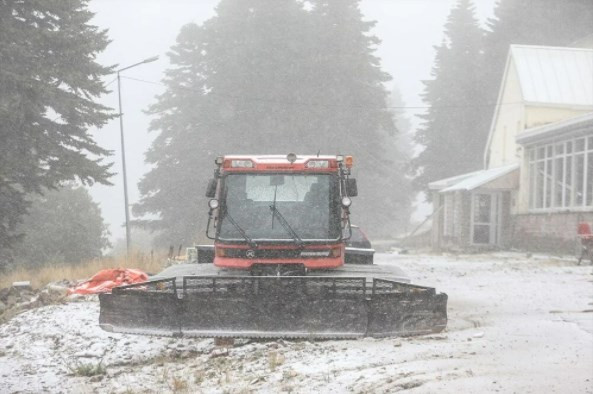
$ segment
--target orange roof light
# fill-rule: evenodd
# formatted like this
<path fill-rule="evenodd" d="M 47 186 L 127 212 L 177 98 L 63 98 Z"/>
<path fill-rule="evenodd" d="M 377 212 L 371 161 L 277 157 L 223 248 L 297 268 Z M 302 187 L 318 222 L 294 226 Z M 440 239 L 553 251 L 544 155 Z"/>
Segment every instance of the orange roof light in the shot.
<path fill-rule="evenodd" d="M 347 168 L 352 168 L 353 164 L 353 156 L 346 156 L 345 159 L 345 163 Z"/>

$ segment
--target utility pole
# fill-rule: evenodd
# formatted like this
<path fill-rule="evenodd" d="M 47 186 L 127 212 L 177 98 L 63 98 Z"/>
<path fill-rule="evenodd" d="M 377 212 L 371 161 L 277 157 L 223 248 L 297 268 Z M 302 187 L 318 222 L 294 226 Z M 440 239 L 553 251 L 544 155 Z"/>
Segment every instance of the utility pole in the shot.
<path fill-rule="evenodd" d="M 122 165 L 123 179 L 124 193 L 125 215 L 126 239 L 126 258 L 129 258 L 131 245 L 131 232 L 129 220 L 129 209 L 126 166 L 125 155 L 125 142 L 124 137 L 123 114 L 121 92 L 121 82 L 120 73 L 125 70 L 147 63 L 153 62 L 159 59 L 158 55 L 153 57 L 148 58 L 138 63 L 117 70 L 118 97 L 119 107 L 119 119 L 120 127 L 121 147 Z"/>

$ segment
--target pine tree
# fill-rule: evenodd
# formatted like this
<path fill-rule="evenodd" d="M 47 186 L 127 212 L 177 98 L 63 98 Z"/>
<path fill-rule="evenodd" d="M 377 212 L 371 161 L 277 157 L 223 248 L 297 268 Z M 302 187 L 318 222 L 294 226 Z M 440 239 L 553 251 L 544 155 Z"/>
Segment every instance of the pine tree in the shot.
<path fill-rule="evenodd" d="M 319 28 L 314 30 L 322 33 L 314 34 L 311 46 L 315 54 L 314 58 L 316 66 L 310 75 L 315 81 L 312 86 L 314 101 L 328 104 L 316 120 L 320 123 L 314 130 L 319 133 L 318 141 L 327 153 L 344 152 L 353 154 L 355 158 L 355 174 L 359 183 L 359 193 L 353 211 L 352 220 L 364 227 L 371 236 L 391 236 L 403 232 L 408 221 L 410 204 L 409 181 L 404 175 L 406 164 L 402 159 L 402 149 L 398 144 L 394 113 L 388 107 L 389 95 L 383 85 L 392 77 L 381 69 L 380 59 L 375 55 L 375 48 L 381 41 L 370 32 L 376 22 L 363 20 L 358 0 L 312 0 L 314 22 Z"/>
<path fill-rule="evenodd" d="M 399 174 L 406 174 L 404 182 L 399 182 L 397 193 L 392 194 L 398 214 L 396 220 L 398 228 L 397 235 L 408 231 L 411 216 L 413 211 L 412 202 L 416 194 L 413 189 L 412 178 L 410 174 L 411 170 L 411 162 L 414 156 L 415 145 L 414 140 L 414 130 L 409 116 L 403 108 L 407 105 L 406 104 L 397 85 L 391 91 L 387 101 L 389 105 L 397 131 L 392 143 L 386 145 L 390 150 L 389 157 L 394 157 L 398 169 L 401 169 Z"/>
<path fill-rule="evenodd" d="M 85 0 L 58 0 L 36 1 L 4 0 L 0 3 L 0 258 L 8 256 L 7 250 L 19 239 L 15 229 L 28 208 L 27 196 L 31 193 L 40 193 L 46 188 L 53 188 L 61 182 L 77 178 L 84 183 L 100 182 L 108 184 L 109 166 L 101 162 L 108 152 L 96 144 L 88 129 L 102 126 L 110 117 L 106 108 L 95 101 L 97 97 L 106 92 L 102 77 L 112 72 L 111 68 L 103 67 L 96 62 L 96 55 L 109 44 L 105 33 L 89 23 L 93 15 L 88 9 Z"/>
<path fill-rule="evenodd" d="M 71 185 L 65 185 L 56 190 L 46 191 L 43 196 L 38 195 L 33 197 L 31 208 L 16 230 L 23 235 L 23 241 L 14 247 L 14 260 L 19 264 L 30 266 L 40 266 L 52 263 L 76 263 L 86 260 L 101 257 L 103 249 L 109 246 L 107 228 L 103 221 L 98 204 L 94 202 L 86 189 L 82 187 L 75 187 Z"/>
<path fill-rule="evenodd" d="M 202 26 L 190 24 L 183 27 L 169 55 L 173 68 L 168 70 L 164 82 L 167 88 L 149 111 L 159 116 L 151 123 L 151 129 L 159 133 L 147 155 L 147 162 L 155 167 L 138 184 L 143 197 L 133 210 L 138 215 L 158 213 L 160 219 L 143 221 L 150 229 L 161 231 L 155 242 L 162 245 L 181 243 L 187 245 L 203 237 L 207 209 L 204 195 L 208 177 L 212 174 L 215 156 L 227 153 L 268 153 L 267 149 L 290 153 L 294 148 L 291 144 L 307 122 L 307 108 L 293 104 L 300 100 L 302 65 L 305 61 L 304 42 L 295 38 L 301 36 L 305 11 L 293 0 L 222 0 L 217 8 L 217 15 Z M 294 137 L 292 141 L 284 140 L 286 135 Z"/>
<path fill-rule="evenodd" d="M 418 187 L 424 190 L 429 182 L 479 169 L 482 167 L 483 144 L 487 131 L 482 122 L 477 108 L 484 105 L 481 82 L 483 77 L 481 69 L 482 45 L 483 33 L 475 16 L 475 9 L 471 0 L 460 0 L 450 14 L 445 27 L 445 39 L 441 45 L 436 48 L 436 57 L 432 72 L 433 79 L 424 82 L 425 88 L 423 99 L 430 107 L 426 115 L 422 115 L 423 122 L 414 139 L 425 148 L 415 159 L 413 164 L 418 174 L 415 180 Z"/>
<path fill-rule="evenodd" d="M 379 61 L 373 54 L 374 37 L 366 35 L 372 24 L 363 22 L 356 1 L 313 1 L 309 12 L 297 0 L 222 0 L 217 9 L 217 15 L 201 26 L 188 25 L 183 28 L 170 54 L 172 66 L 165 78 L 167 90 L 149 110 L 157 116 L 150 127 L 159 133 L 146 159 L 154 167 L 139 184 L 143 197 L 134 211 L 137 215 L 158 214 L 159 219 L 146 222 L 150 227 L 161 231 L 160 243 L 188 244 L 200 238 L 205 227 L 206 211 L 205 187 L 216 155 L 232 153 L 297 153 L 352 154 L 356 156 L 362 196 L 356 203 L 361 225 L 365 225 L 363 218 L 385 232 L 394 214 L 393 201 L 403 179 L 399 170 L 386 156 L 385 145 L 393 144 L 394 124 L 385 103 L 386 93 L 382 85 L 389 77 L 379 69 Z M 371 188 L 385 190 L 373 198 Z"/>

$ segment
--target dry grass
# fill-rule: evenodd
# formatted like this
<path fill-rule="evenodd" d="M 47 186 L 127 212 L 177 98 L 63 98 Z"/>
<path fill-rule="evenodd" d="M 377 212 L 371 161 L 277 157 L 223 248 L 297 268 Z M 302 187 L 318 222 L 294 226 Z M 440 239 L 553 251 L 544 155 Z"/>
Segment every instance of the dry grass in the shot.
<path fill-rule="evenodd" d="M 284 364 L 285 359 L 284 355 L 274 351 L 268 353 L 268 366 L 271 371 L 275 371 L 277 367 L 282 366 L 280 365 Z"/>
<path fill-rule="evenodd" d="M 38 288 L 42 287 L 48 283 L 65 279 L 72 280 L 88 279 L 100 270 L 110 268 L 136 268 L 148 273 L 159 273 L 164 267 L 164 263 L 166 260 L 165 254 L 155 254 L 153 258 L 144 254 L 136 252 L 131 254 L 130 260 L 126 260 L 125 256 L 121 256 L 116 258 L 107 258 L 95 259 L 75 264 L 48 265 L 38 268 L 17 268 L 4 273 L 0 273 L 0 288 L 9 287 L 14 281 L 30 281 L 34 288 Z"/>

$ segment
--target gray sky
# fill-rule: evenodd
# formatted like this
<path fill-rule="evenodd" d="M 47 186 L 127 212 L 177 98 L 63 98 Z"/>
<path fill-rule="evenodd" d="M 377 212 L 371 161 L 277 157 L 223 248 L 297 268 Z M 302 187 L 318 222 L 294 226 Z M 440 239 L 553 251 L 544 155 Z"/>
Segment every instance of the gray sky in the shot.
<path fill-rule="evenodd" d="M 102 28 L 108 29 L 111 43 L 98 60 L 104 64 L 118 64 L 123 67 L 156 55 L 161 56 L 158 61 L 125 71 L 121 75 L 150 81 L 159 82 L 169 65 L 166 53 L 173 44 L 182 25 L 192 22 L 200 24 L 214 15 L 217 0 L 91 0 L 90 7 L 96 14 L 93 23 Z M 367 20 L 373 20 L 377 22 L 373 33 L 382 40 L 376 53 L 382 59 L 383 69 L 391 74 L 393 79 L 386 88 L 391 89 L 394 84 L 399 88 L 407 106 L 423 106 L 420 96 L 423 86 L 421 81 L 429 78 L 434 56 L 434 45 L 438 45 L 442 40 L 445 21 L 456 0 L 362 0 L 361 9 Z M 139 199 L 137 184 L 148 168 L 144 161 L 144 154 L 155 135 L 147 132 L 150 118 L 143 113 L 162 90 L 162 86 L 122 79 L 122 94 L 129 196 L 131 205 Z M 115 186 L 109 187 L 98 185 L 91 188 L 92 197 L 100 204 L 104 218 L 110 227 L 113 240 L 125 237 L 124 221 L 123 182 L 121 172 L 121 154 L 118 119 L 114 119 L 102 129 L 96 132 L 96 139 L 100 145 L 113 151 L 114 170 L 117 174 L 111 179 Z M 490 17 L 496 0 L 475 0 L 478 18 L 483 21 Z M 113 91 L 102 99 L 102 103 L 117 109 L 117 86 L 115 81 L 108 86 Z M 408 110 L 409 115 L 415 127 L 418 123 L 414 117 L 420 110 Z"/>

